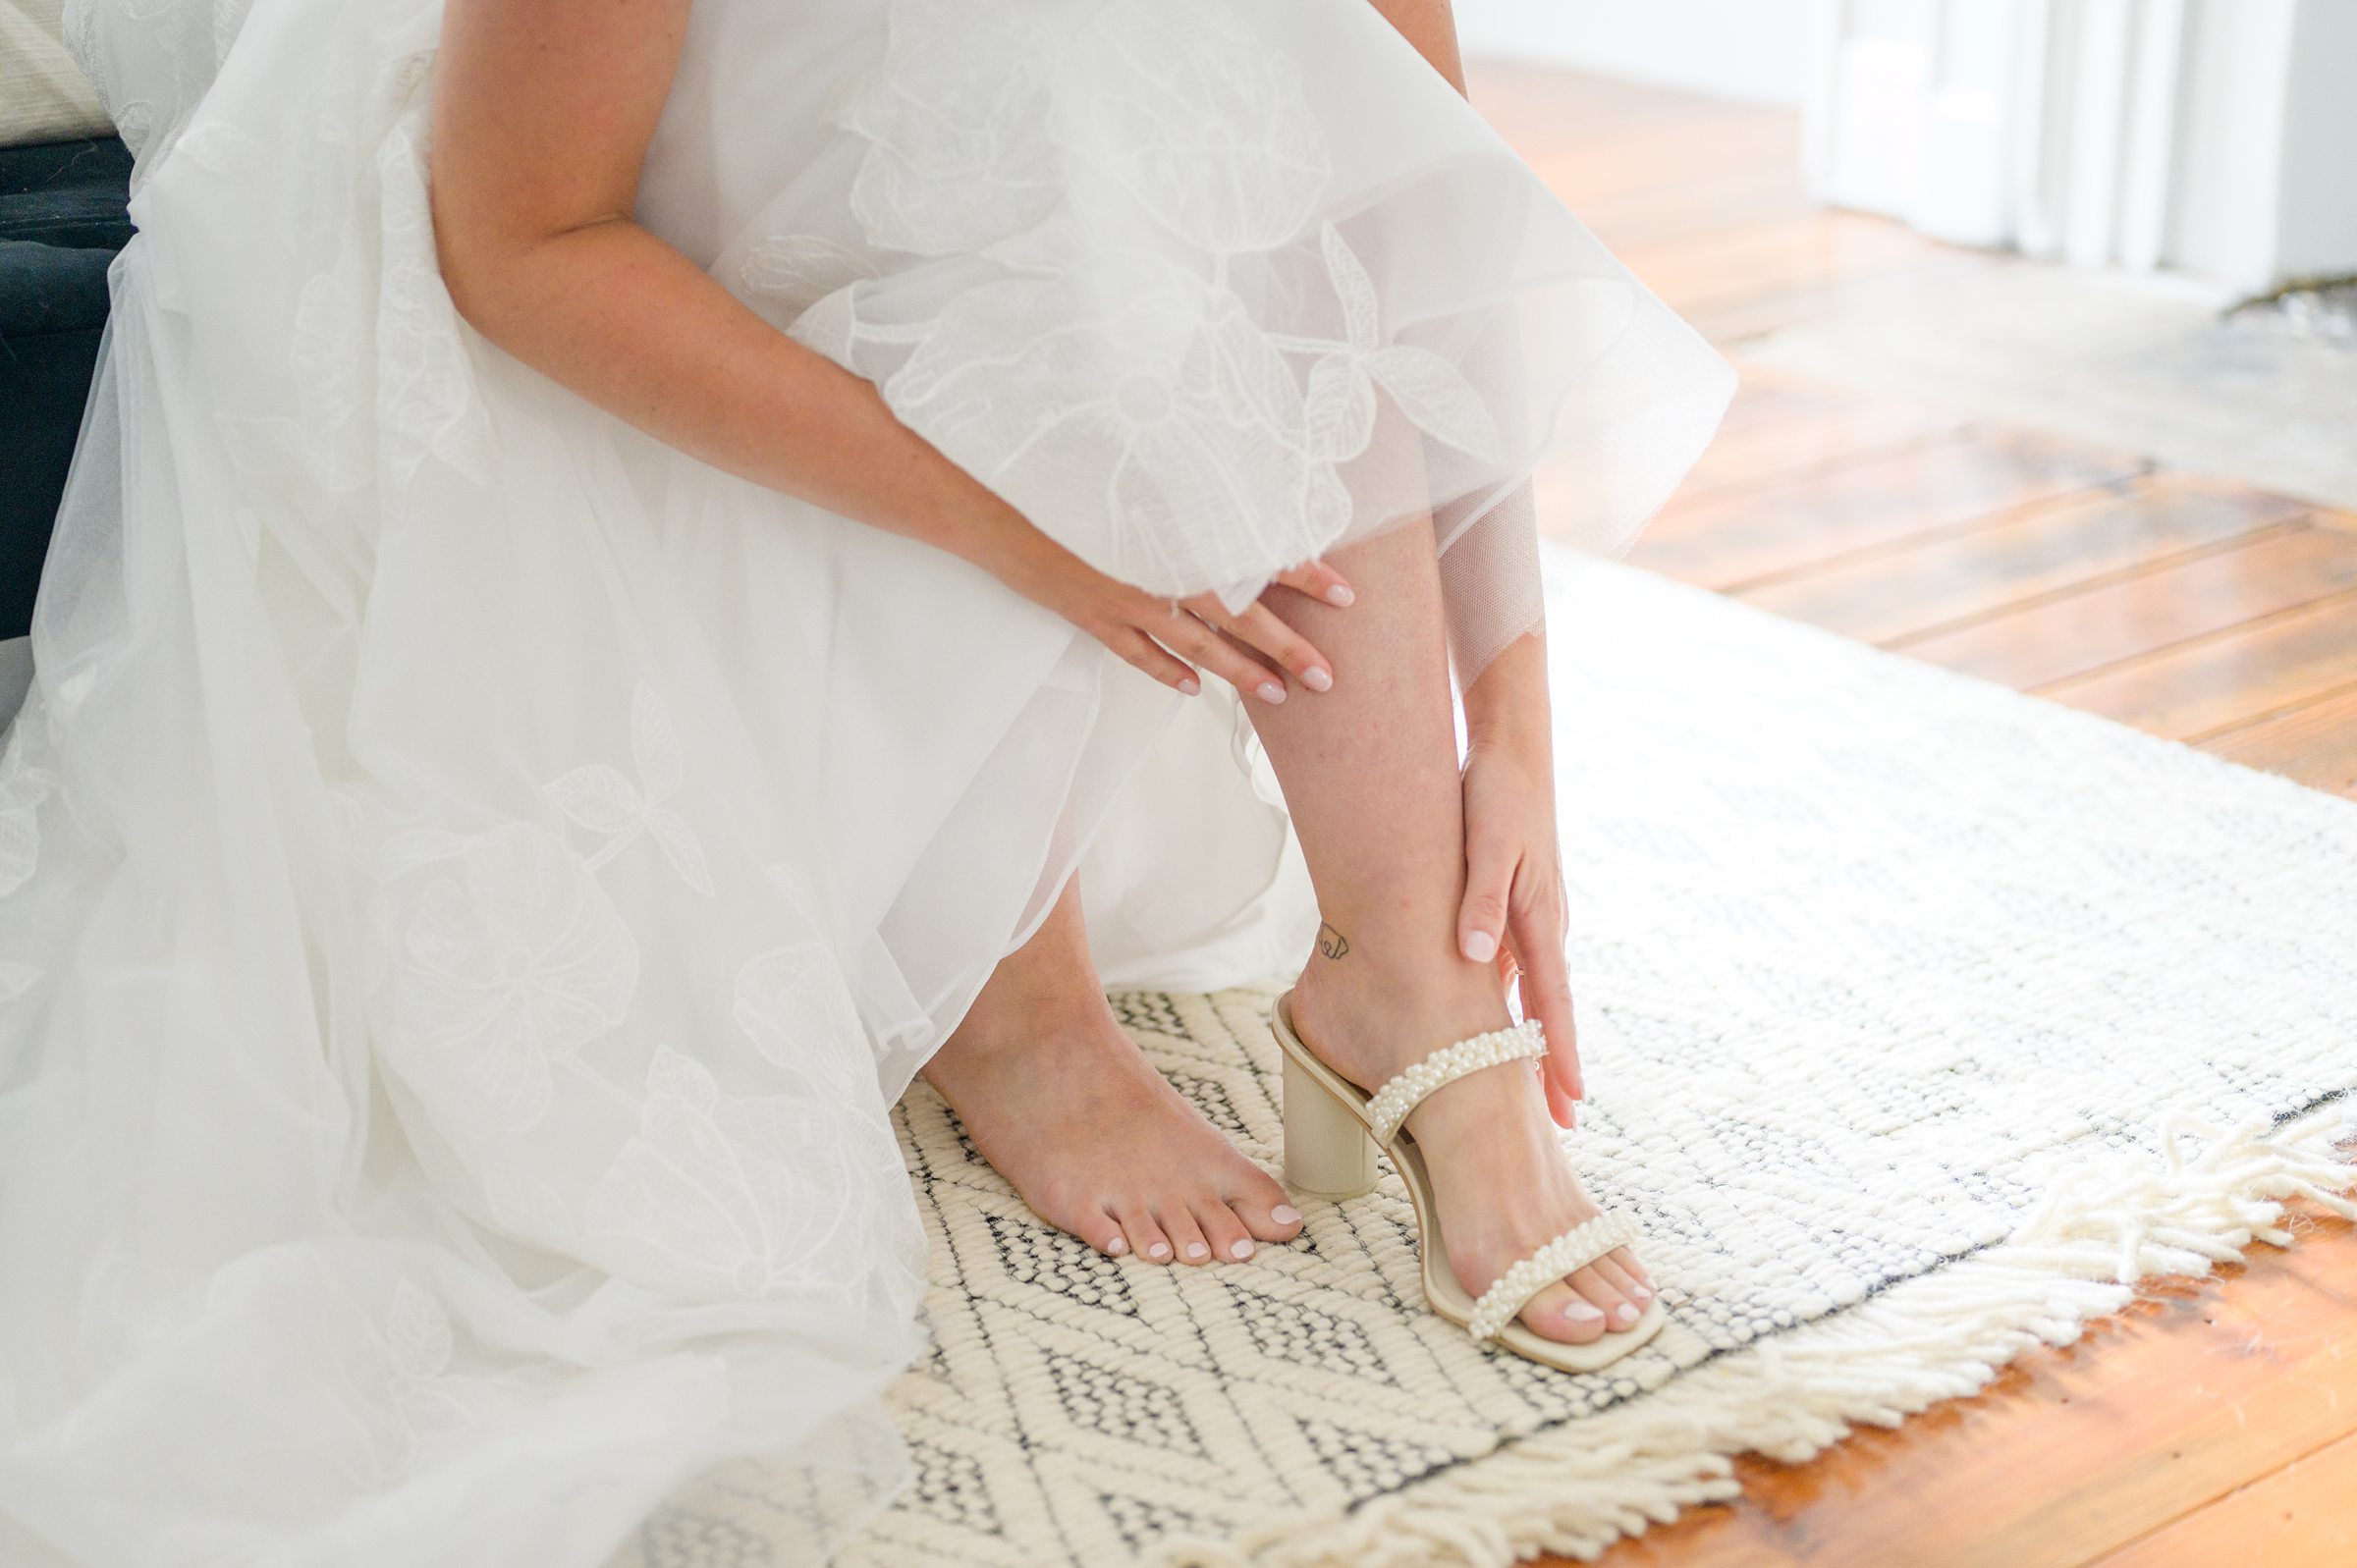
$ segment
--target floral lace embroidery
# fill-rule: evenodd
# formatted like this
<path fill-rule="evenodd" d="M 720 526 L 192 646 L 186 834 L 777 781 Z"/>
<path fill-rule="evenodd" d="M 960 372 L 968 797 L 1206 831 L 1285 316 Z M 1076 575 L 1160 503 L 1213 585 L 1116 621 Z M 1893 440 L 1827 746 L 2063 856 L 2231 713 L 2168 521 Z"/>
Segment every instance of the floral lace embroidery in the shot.
<path fill-rule="evenodd" d="M 689 887 L 709 897 L 716 892 L 700 838 L 682 815 L 668 805 L 684 784 L 683 753 L 676 730 L 652 687 L 642 680 L 634 687 L 630 726 L 632 758 L 639 777 L 636 784 L 609 764 L 595 763 L 578 766 L 545 784 L 545 791 L 569 819 L 609 840 L 585 862 L 591 871 L 606 865 L 644 833 L 654 839 L 673 868 Z"/>
<path fill-rule="evenodd" d="M 1373 279 L 1336 223 L 1316 219 L 1333 179 L 1333 160 L 1296 66 L 1222 6 L 1175 0 L 1116 0 L 1016 27 L 952 0 L 895 0 L 885 57 L 849 99 L 840 123 L 865 139 L 850 205 L 872 246 L 929 256 L 972 255 L 1004 270 L 952 293 L 926 319 L 879 321 L 862 303 L 895 281 L 837 242 L 797 232 L 753 243 L 737 269 L 743 288 L 792 310 L 795 338 L 878 382 L 896 414 L 1101 569 L 1163 592 L 1227 591 L 1241 563 L 1302 560 L 1344 534 L 1356 504 L 1340 468 L 1368 452 L 1385 396 L 1414 430 L 1474 460 L 1504 461 L 1506 445 L 1482 395 L 1449 357 L 1387 335 Z"/>
<path fill-rule="evenodd" d="M 519 822 L 455 842 L 459 874 L 428 887 L 403 936 L 400 957 L 404 983 L 395 990 L 395 1032 L 417 1049 L 456 1055 L 488 1119 L 504 1131 L 527 1130 L 548 1115 L 553 1100 L 552 1066 L 620 1025 L 638 981 L 638 946 L 586 864 L 547 830 Z"/>

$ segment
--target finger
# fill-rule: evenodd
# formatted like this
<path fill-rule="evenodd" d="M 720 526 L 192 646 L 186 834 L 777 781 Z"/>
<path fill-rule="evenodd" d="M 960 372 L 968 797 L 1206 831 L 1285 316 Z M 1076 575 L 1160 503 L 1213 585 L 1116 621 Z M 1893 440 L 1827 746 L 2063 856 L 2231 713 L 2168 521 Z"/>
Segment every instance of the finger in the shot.
<path fill-rule="evenodd" d="M 1261 653 L 1291 674 L 1312 691 L 1330 690 L 1334 682 L 1330 664 L 1308 640 L 1265 606 L 1255 603 L 1220 626 L 1229 636 Z"/>
<path fill-rule="evenodd" d="M 1569 1103 L 1581 1099 L 1584 1092 L 1577 1049 L 1573 1003 L 1561 940 L 1529 942 L 1518 929 L 1514 947 L 1525 968 L 1518 986 L 1525 1017 L 1538 1018 L 1549 1045 L 1543 1070 L 1549 1086 L 1549 1101 L 1559 1125 L 1571 1126 Z M 1559 922 L 1532 913 L 1523 920 L 1542 929 L 1560 929 Z"/>
<path fill-rule="evenodd" d="M 1354 592 L 1340 573 L 1322 561 L 1312 560 L 1278 573 L 1275 581 L 1321 602 L 1338 607 L 1348 607 L 1354 600 Z"/>
<path fill-rule="evenodd" d="M 1222 636 L 1212 625 L 1190 614 L 1183 614 L 1172 620 L 1166 631 L 1156 633 L 1181 655 L 1192 660 L 1204 671 L 1234 685 L 1238 690 L 1273 704 L 1285 701 L 1286 689 L 1283 675 L 1254 657 L 1248 649 Z"/>
<path fill-rule="evenodd" d="M 1200 689 L 1200 680 L 1192 668 L 1142 631 L 1131 627 L 1108 643 L 1117 654 L 1151 677 L 1187 695 L 1196 695 Z"/>
<path fill-rule="evenodd" d="M 1498 959 L 1506 938 L 1511 889 L 1519 853 L 1509 838 L 1476 836 L 1467 842 L 1467 880 L 1457 918 L 1457 941 L 1460 951 L 1467 960 L 1488 964 Z"/>

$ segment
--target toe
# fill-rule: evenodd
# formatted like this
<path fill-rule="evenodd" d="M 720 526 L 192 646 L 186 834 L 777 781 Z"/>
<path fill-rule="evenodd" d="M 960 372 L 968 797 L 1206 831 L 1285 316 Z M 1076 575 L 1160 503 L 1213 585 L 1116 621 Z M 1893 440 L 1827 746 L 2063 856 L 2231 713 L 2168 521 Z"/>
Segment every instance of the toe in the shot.
<path fill-rule="evenodd" d="M 1117 1212 L 1126 1238 L 1130 1254 L 1148 1263 L 1167 1264 L 1176 1256 L 1173 1244 L 1153 1216 L 1142 1208 Z"/>
<path fill-rule="evenodd" d="M 1075 1217 L 1069 1222 L 1058 1221 L 1067 1229 L 1103 1254 L 1113 1257 L 1123 1257 L 1130 1251 L 1131 1244 L 1121 1223 L 1108 1210 L 1100 1206 L 1092 1208 Z"/>
<path fill-rule="evenodd" d="M 1601 1260 L 1594 1266 L 1599 1275 L 1615 1286 L 1629 1301 L 1642 1310 L 1656 1293 L 1625 1249 L 1619 1249 Z"/>
<path fill-rule="evenodd" d="M 1158 1220 L 1176 1251 L 1178 1260 L 1188 1265 L 1208 1264 L 1213 1258 L 1212 1246 L 1192 1214 L 1183 1208 L 1174 1208 L 1157 1216 Z"/>
<path fill-rule="evenodd" d="M 1601 1338 L 1607 1330 L 1607 1321 L 1604 1313 L 1565 1284 L 1559 1282 L 1544 1289 L 1526 1306 L 1520 1316 L 1525 1325 L 1544 1337 L 1575 1344 L 1587 1344 Z"/>
<path fill-rule="evenodd" d="M 1636 1323 L 1640 1309 L 1600 1273 L 1594 1265 L 1580 1270 L 1569 1276 L 1569 1284 L 1584 1299 L 1604 1313 L 1608 1329 L 1623 1329 Z"/>
<path fill-rule="evenodd" d="M 1293 1239 L 1301 1231 L 1302 1216 L 1291 1204 L 1284 1188 L 1255 1167 L 1244 1182 L 1227 1194 L 1227 1202 L 1252 1237 L 1264 1242 L 1281 1243 Z"/>
<path fill-rule="evenodd" d="M 1194 1209 L 1194 1217 L 1211 1248 L 1213 1260 L 1238 1262 L 1250 1259 L 1255 1249 L 1254 1241 L 1241 1219 L 1232 1208 L 1214 1198 L 1208 1198 Z"/>

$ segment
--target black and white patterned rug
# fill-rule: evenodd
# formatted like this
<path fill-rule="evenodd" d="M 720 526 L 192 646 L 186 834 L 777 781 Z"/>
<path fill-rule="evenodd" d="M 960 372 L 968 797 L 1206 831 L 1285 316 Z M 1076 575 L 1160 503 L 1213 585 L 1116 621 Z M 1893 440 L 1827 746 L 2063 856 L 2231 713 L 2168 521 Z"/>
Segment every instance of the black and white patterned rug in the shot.
<path fill-rule="evenodd" d="M 2010 1357 L 2124 1304 L 2137 1277 L 2202 1270 L 2271 1232 L 2280 1198 L 2348 1184 L 2332 1142 L 2357 1125 L 2357 806 L 1631 571 L 1550 559 L 1575 973 L 1590 1096 L 1570 1147 L 1598 1201 L 1634 1212 L 1672 1319 L 1659 1339 L 1602 1374 L 1569 1377 L 1476 1347 L 1421 1307 L 1412 1217 L 1395 1180 L 1350 1205 L 1305 1204 L 1305 1237 L 1238 1266 L 1179 1270 L 1106 1259 L 1034 1219 L 921 1085 L 902 1107 L 902 1134 L 933 1238 L 932 1353 L 894 1392 L 915 1480 L 844 1558 L 864 1568 L 1161 1564 L 1499 1565 L 1543 1549 L 1580 1554 L 1732 1488 L 1726 1455 L 1748 1449 L 1798 1459 L 1864 1420 L 1885 1423 L 1982 1385 Z M 1121 995 L 1121 1017 L 1173 1080 L 1255 1159 L 1279 1160 L 1275 1051 L 1264 1018 L 1275 985 L 1207 996 Z M 721 1525 L 726 1504 L 681 1502 L 680 1525 Z M 762 1562 L 685 1550 L 673 1568 Z"/>

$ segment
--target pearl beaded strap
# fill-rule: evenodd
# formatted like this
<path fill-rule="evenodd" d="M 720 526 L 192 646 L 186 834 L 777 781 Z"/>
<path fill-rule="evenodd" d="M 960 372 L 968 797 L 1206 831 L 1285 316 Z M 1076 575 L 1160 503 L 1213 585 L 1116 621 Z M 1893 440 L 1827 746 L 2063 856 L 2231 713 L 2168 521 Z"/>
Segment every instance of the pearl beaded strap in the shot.
<path fill-rule="evenodd" d="M 1473 1072 L 1510 1060 L 1544 1055 L 1547 1048 L 1542 1027 L 1533 1017 L 1509 1027 L 1470 1037 L 1439 1051 L 1389 1080 L 1367 1105 L 1367 1115 L 1378 1143 L 1388 1146 L 1413 1108 L 1436 1090 Z"/>
<path fill-rule="evenodd" d="M 1511 1268 L 1479 1298 L 1465 1326 L 1476 1340 L 1488 1340 L 1503 1331 L 1541 1289 L 1639 1237 L 1636 1223 L 1623 1213 L 1604 1212 L 1553 1240 Z"/>

